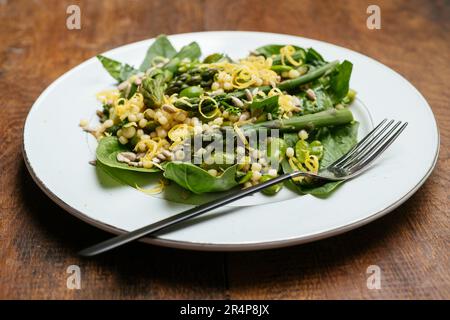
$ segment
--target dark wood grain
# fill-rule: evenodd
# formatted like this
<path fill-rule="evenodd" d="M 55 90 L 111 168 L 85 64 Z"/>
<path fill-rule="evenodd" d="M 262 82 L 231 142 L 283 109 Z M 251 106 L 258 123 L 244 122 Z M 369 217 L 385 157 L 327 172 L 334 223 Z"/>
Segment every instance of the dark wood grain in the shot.
<path fill-rule="evenodd" d="M 448 84 L 450 80 L 450 1 L 376 1 L 381 8 L 382 30 L 368 30 L 366 26 L 366 8 L 372 1 L 361 0 L 341 1 L 301 1 L 297 0 L 261 1 L 184 0 L 130 1 L 0 0 L 0 142 L 0 298 L 105 299 L 248 298 L 278 299 L 377 298 L 407 299 L 450 298 L 449 223 L 449 187 L 450 100 Z M 374 223 L 340 236 L 310 244 L 285 249 L 245 253 L 208 253 L 184 251 L 135 244 L 95 259 L 83 260 L 75 255 L 78 249 L 106 238 L 108 234 L 91 227 L 67 214 L 48 199 L 31 180 L 21 159 L 21 137 L 24 119 L 33 102 L 46 87 L 61 74 L 93 55 L 123 44 L 152 37 L 161 33 L 170 34 L 203 30 L 257 30 L 292 34 L 323 40 L 353 49 L 376 59 L 402 74 L 420 90 L 432 107 L 439 125 L 441 136 L 441 152 L 436 169 L 421 189 L 401 207 Z M 66 9 L 69 4 L 79 4 L 82 12 L 82 30 L 68 31 L 65 26 Z M 74 263 L 82 269 L 82 290 L 66 289 L 66 268 Z M 368 265 L 378 265 L 382 271 L 382 290 L 368 290 L 366 284 Z"/>

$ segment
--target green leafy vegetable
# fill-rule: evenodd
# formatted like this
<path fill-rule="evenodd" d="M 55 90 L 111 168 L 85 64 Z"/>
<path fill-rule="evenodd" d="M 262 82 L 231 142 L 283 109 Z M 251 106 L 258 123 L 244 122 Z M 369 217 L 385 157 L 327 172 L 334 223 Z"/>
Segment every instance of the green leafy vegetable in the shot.
<path fill-rule="evenodd" d="M 357 142 L 358 122 L 331 128 L 323 128 L 319 129 L 315 137 L 315 139 L 321 142 L 323 147 L 323 155 L 320 161 L 320 168 L 324 169 L 350 150 Z M 328 182 L 321 185 L 313 184 L 295 184 L 291 182 L 291 184 L 295 186 L 297 190 L 304 194 L 311 194 L 320 197 L 324 197 L 328 195 L 340 185 L 344 181 L 338 181 L 334 182 Z M 283 136 L 289 147 L 290 146 L 294 145 L 295 136 L 293 134 L 285 135 Z M 292 172 L 292 169 L 287 161 L 283 159 L 282 164 L 283 172 Z"/>
<path fill-rule="evenodd" d="M 250 106 L 250 109 L 252 116 L 257 116 L 264 113 L 271 114 L 275 117 L 278 113 L 278 99 L 279 97 L 280 96 L 276 95 L 271 97 L 260 100 L 254 100 Z"/>
<path fill-rule="evenodd" d="M 286 133 L 283 135 L 283 139 L 287 146 L 286 148 L 289 147 L 294 148 L 295 145 L 299 139 L 299 138 L 297 133 Z"/>
<path fill-rule="evenodd" d="M 335 181 L 333 182 L 329 182 L 322 185 L 316 186 L 318 185 L 304 185 L 300 186 L 296 184 L 296 186 L 301 192 L 305 194 L 309 194 L 322 198 L 326 197 L 340 185 L 344 182 L 342 181 Z"/>
<path fill-rule="evenodd" d="M 138 69 L 115 60 L 99 55 L 98 59 L 115 80 L 122 82 L 137 74 L 145 74 L 136 81 L 120 90 L 120 97 L 130 99 L 137 91 L 144 96 L 144 109 L 162 106 L 166 96 L 176 94 L 184 99 L 173 102 L 176 107 L 188 112 L 189 117 L 196 116 L 203 120 L 202 113 L 209 114 L 218 110 L 236 116 L 247 110 L 251 112 L 252 121 L 240 127 L 244 134 L 258 133 L 258 130 L 277 129 L 284 133 L 283 139 L 272 139 L 267 150 L 270 160 L 281 164 L 283 171 L 292 170 L 285 156 L 287 146 L 295 148 L 295 155 L 300 162 L 305 161 L 307 155 L 317 155 L 322 169 L 338 158 L 356 143 L 357 124 L 353 124 L 353 116 L 348 108 L 333 107 L 338 104 L 347 105 L 354 99 L 355 93 L 348 88 L 353 65 L 347 61 L 340 63 L 336 61 L 329 63 L 315 50 L 292 46 L 282 60 L 280 50 L 286 45 L 276 44 L 259 47 L 253 54 L 272 59 L 271 69 L 281 75 L 281 79 L 288 79 L 277 84 L 277 88 L 299 98 L 300 112 L 292 116 L 279 108 L 279 96 L 249 99 L 247 90 L 227 90 L 221 93 L 213 92 L 214 100 L 200 98 L 211 93 L 215 81 L 219 81 L 219 68 L 208 64 L 223 61 L 233 62 L 227 55 L 220 53 L 211 54 L 200 63 L 201 50 L 196 42 L 190 43 L 177 52 L 165 35 L 157 37 L 147 51 L 144 60 Z M 98 167 L 134 187 L 149 185 L 139 183 L 148 178 L 154 182 L 163 175 L 172 182 L 172 194 L 177 198 L 181 190 L 197 198 L 214 197 L 213 192 L 226 191 L 250 179 L 253 173 L 245 166 L 235 164 L 235 154 L 214 153 L 214 159 L 227 159 L 232 161 L 206 161 L 200 165 L 174 161 L 167 161 L 161 170 L 155 167 L 151 169 L 139 168 L 117 161 L 116 157 L 120 152 L 131 151 L 142 136 L 136 134 L 123 146 L 116 137 L 107 136 L 100 140 L 97 150 Z M 323 196 L 331 192 L 340 182 L 320 184 L 308 177 L 295 186 L 300 192 Z M 116 106 L 104 104 L 103 113 L 99 115 L 101 122 L 114 118 Z M 107 127 L 105 133 L 114 135 L 131 120 L 125 120 Z M 146 134 L 153 133 L 158 125 L 157 121 L 142 121 L 141 126 Z M 229 118 L 220 125 L 222 130 L 210 134 L 222 138 L 226 130 L 232 130 Z M 309 131 L 308 141 L 299 140 L 297 133 L 301 128 Z M 278 192 L 282 185 L 278 185 L 264 191 L 270 194 Z M 273 86 L 262 85 L 257 89 L 267 94 Z M 244 105 L 234 106 L 235 98 L 243 99 Z M 209 174 L 207 169 L 220 171 L 219 177 Z M 261 182 L 273 178 L 266 174 L 261 178 Z M 161 173 L 154 175 L 143 174 L 157 171 Z M 138 178 L 139 184 L 133 183 Z"/>
<path fill-rule="evenodd" d="M 227 111 L 229 114 L 236 115 L 240 115 L 242 111 L 243 110 L 239 108 L 234 106 L 230 105 L 227 103 L 223 101 L 221 103 L 224 107 L 225 105 L 225 110 L 223 111 Z"/>
<path fill-rule="evenodd" d="M 162 172 L 155 172 L 152 174 L 148 174 L 148 172 L 143 172 L 127 170 L 122 170 L 122 168 L 111 167 L 106 165 L 99 161 L 96 162 L 96 167 L 120 183 L 128 185 L 134 188 L 140 187 L 144 188 L 155 186 L 161 178 Z"/>
<path fill-rule="evenodd" d="M 280 54 L 280 49 L 286 45 L 272 44 L 270 45 L 266 45 L 255 49 L 255 53 L 256 52 L 266 57 L 266 58 L 271 57 L 274 55 L 276 55 Z"/>
<path fill-rule="evenodd" d="M 128 164 L 117 161 L 117 156 L 119 153 L 129 151 L 124 145 L 120 144 L 117 138 L 112 136 L 108 136 L 110 137 L 105 137 L 100 140 L 98 146 L 96 150 L 96 154 L 97 160 L 106 166 L 125 170 L 141 172 L 157 172 L 161 170 L 155 167 L 149 169 L 129 166 Z"/>
<path fill-rule="evenodd" d="M 325 168 L 350 150 L 357 142 L 357 135 L 359 123 L 355 122 L 354 123 L 342 126 L 331 128 L 323 128 L 319 129 L 316 135 L 315 139 L 321 141 L 324 149 L 324 153 L 320 163 L 321 168 Z"/>
<path fill-rule="evenodd" d="M 153 62 L 156 57 L 171 58 L 176 55 L 176 51 L 174 47 L 173 47 L 171 43 L 165 35 L 159 35 L 147 51 L 146 55 L 139 69 L 139 70 L 144 71 L 150 68 Z"/>
<path fill-rule="evenodd" d="M 201 50 L 197 42 L 193 42 L 183 47 L 180 50 L 174 57 L 178 58 L 181 60 L 185 58 L 189 58 L 192 62 L 193 61 L 197 59 L 201 56 Z"/>
<path fill-rule="evenodd" d="M 253 171 L 249 171 L 246 173 L 241 177 L 240 178 L 238 182 L 239 184 L 243 184 L 249 181 L 250 181 L 251 178 L 253 174 Z"/>
<path fill-rule="evenodd" d="M 351 62 L 345 60 L 340 64 L 336 67 L 335 71 L 331 76 L 330 83 L 330 87 L 328 91 L 333 99 L 333 102 L 336 103 L 340 102 L 344 98 L 346 97 L 349 91 L 349 84 L 353 66 Z"/>
<path fill-rule="evenodd" d="M 315 50 L 312 48 L 308 48 L 306 51 L 306 55 L 305 59 L 306 63 L 316 65 L 320 65 L 325 63 L 326 62 L 322 56 Z"/>
<path fill-rule="evenodd" d="M 230 63 L 231 59 L 228 56 L 222 53 L 215 53 L 207 56 L 203 61 L 203 63 L 214 63 L 224 61 L 229 61 Z"/>
<path fill-rule="evenodd" d="M 174 74 L 177 70 L 178 66 L 183 59 L 188 58 L 192 61 L 199 59 L 201 55 L 201 50 L 199 46 L 196 42 L 193 42 L 181 48 L 181 50 L 172 57 L 172 58 L 163 68 L 170 71 Z"/>
<path fill-rule="evenodd" d="M 162 172 L 150 174 L 139 172 L 120 169 L 106 166 L 98 161 L 96 167 L 98 169 L 97 173 L 100 183 L 106 187 L 113 187 L 116 185 L 107 179 L 112 178 L 117 183 L 121 185 L 127 185 L 142 192 L 142 189 L 147 190 L 160 186 L 161 179 L 164 179 Z M 223 192 L 195 194 L 187 190 L 175 183 L 167 183 L 170 181 L 165 181 L 165 186 L 162 193 L 154 194 L 145 193 L 150 196 L 165 199 L 172 202 L 194 205 L 198 205 L 212 201 L 227 194 L 227 191 Z"/>
<path fill-rule="evenodd" d="M 169 162 L 164 167 L 164 175 L 166 178 L 175 182 L 181 186 L 197 194 L 211 192 L 226 191 L 238 185 L 235 179 L 237 167 L 237 165 L 234 165 L 225 170 L 220 176 L 216 177 L 212 176 L 206 171 L 191 163 L 183 162 Z"/>
<path fill-rule="evenodd" d="M 126 80 L 130 77 L 138 72 L 139 71 L 135 69 L 131 66 L 106 57 L 101 55 L 97 55 L 98 60 L 102 63 L 103 66 L 113 78 L 120 82 L 122 82 Z"/>
<path fill-rule="evenodd" d="M 318 86 L 311 88 L 315 96 L 315 100 L 313 101 L 306 97 L 305 93 L 303 92 L 299 94 L 299 98 L 301 98 L 303 103 L 304 113 L 307 114 L 320 112 L 331 108 L 334 106 L 333 101 L 331 97 L 328 93 L 322 86 L 323 85 L 318 85 Z"/>

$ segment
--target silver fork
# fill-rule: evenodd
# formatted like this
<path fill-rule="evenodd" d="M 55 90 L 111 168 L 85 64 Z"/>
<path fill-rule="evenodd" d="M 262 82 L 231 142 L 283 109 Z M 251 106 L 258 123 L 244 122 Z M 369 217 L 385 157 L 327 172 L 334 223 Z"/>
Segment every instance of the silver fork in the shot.
<path fill-rule="evenodd" d="M 385 119 L 348 152 L 336 161 L 316 174 L 299 171 L 284 174 L 263 183 L 241 190 L 235 192 L 210 202 L 206 203 L 133 231 L 115 237 L 85 249 L 78 253 L 82 256 L 93 256 L 115 248 L 148 235 L 153 234 L 157 232 L 225 205 L 283 181 L 300 176 L 307 176 L 326 181 L 337 181 L 348 180 L 357 176 L 368 169 L 369 165 L 387 149 L 401 133 L 409 123 L 396 122 L 393 120 L 388 121 Z"/>

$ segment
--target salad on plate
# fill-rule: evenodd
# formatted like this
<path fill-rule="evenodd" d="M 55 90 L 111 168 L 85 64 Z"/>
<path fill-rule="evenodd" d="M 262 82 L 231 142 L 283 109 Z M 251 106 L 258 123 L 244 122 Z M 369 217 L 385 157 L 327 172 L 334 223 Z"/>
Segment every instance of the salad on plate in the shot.
<path fill-rule="evenodd" d="M 166 36 L 160 35 L 150 46 L 141 65 L 137 67 L 99 55 L 98 59 L 106 70 L 117 82 L 115 88 L 96 93 L 102 107 L 97 112 L 100 124 L 92 128 L 87 120 L 81 120 L 80 126 L 98 139 L 96 154 L 96 165 L 106 171 L 114 170 L 115 175 L 132 171 L 142 175 L 158 174 L 162 177 L 157 187 L 148 190 L 135 186 L 146 193 L 162 193 L 167 183 L 174 183 L 195 194 L 226 191 L 237 187 L 246 188 L 273 178 L 281 173 L 299 170 L 315 173 L 328 166 L 356 144 L 358 127 L 349 108 L 356 94 L 349 86 L 353 63 L 346 61 L 327 61 L 313 48 L 304 48 L 291 44 L 270 44 L 255 49 L 243 58 L 230 57 L 225 53 L 212 53 L 203 58 L 199 45 L 194 41 L 177 51 Z M 341 182 L 321 182 L 303 177 L 288 181 L 289 187 L 304 195 L 328 196 Z M 284 185 L 276 185 L 263 190 L 266 195 L 275 195 Z"/>

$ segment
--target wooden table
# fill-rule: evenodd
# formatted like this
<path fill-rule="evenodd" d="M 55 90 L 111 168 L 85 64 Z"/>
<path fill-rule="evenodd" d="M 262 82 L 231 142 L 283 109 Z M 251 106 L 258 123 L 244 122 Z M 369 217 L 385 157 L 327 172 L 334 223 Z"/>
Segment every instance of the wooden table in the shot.
<path fill-rule="evenodd" d="M 52 1 L 0 0 L 0 134 L 1 139 L 0 158 L 0 298 L 67 299 L 142 299 L 210 298 L 219 299 L 364 299 L 368 298 L 409 299 L 450 298 L 449 227 L 449 185 L 450 99 L 449 94 L 450 72 L 450 3 L 446 1 L 356 1 L 303 1 L 297 0 L 261 1 L 211 0 L 99 1 L 57 0 Z M 44 195 L 31 179 L 22 160 L 21 149 L 23 123 L 29 109 L 41 92 L 61 74 L 96 54 L 124 44 L 156 36 L 161 33 L 172 34 L 203 30 L 253 30 L 286 33 L 323 40 L 361 52 L 378 60 L 402 74 L 419 89 L 431 105 L 438 122 L 441 134 L 441 151 L 437 167 L 424 185 L 410 200 L 390 214 L 364 227 L 333 238 L 305 245 L 276 250 L 242 253 L 216 253 L 194 252 L 155 247 L 137 243 L 96 259 L 84 260 L 75 255 L 78 249 L 107 238 L 108 234 L 86 224 L 66 213 Z M 81 30 L 67 30 L 66 25 L 66 9 L 72 3 L 81 7 Z M 381 7 L 381 30 L 370 30 L 366 27 L 367 7 L 374 2 Z M 80 265 L 82 290 L 68 290 L 66 286 L 68 265 Z M 381 290 L 369 290 L 366 285 L 368 265 L 378 265 L 382 272 Z"/>

